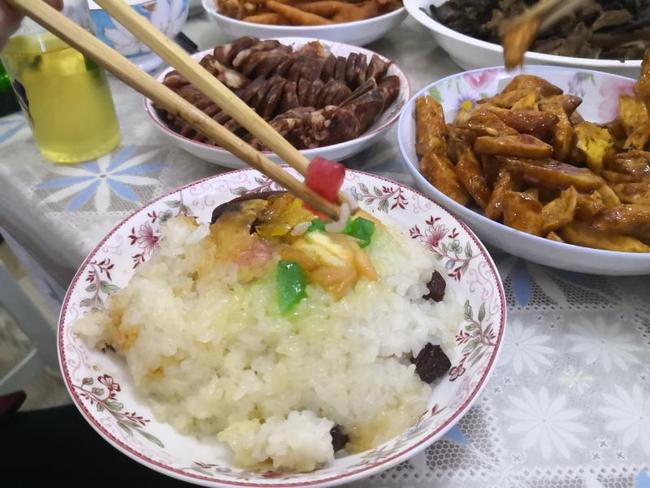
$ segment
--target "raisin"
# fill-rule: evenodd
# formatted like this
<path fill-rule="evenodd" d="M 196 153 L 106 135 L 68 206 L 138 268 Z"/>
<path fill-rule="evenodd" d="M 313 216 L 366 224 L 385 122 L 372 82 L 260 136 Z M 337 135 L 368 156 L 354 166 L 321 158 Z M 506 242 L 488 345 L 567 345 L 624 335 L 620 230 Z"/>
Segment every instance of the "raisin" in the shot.
<path fill-rule="evenodd" d="M 343 432 L 341 426 L 336 425 L 330 430 L 330 434 L 332 438 L 332 445 L 335 452 L 340 450 L 344 448 L 349 441 L 349 436 Z"/>
<path fill-rule="evenodd" d="M 443 375 L 450 369 L 451 363 L 449 359 L 438 345 L 427 343 L 423 349 L 418 354 L 416 358 L 410 359 L 416 366 L 416 372 L 422 381 L 430 384 Z"/>
<path fill-rule="evenodd" d="M 438 271 L 434 271 L 432 275 L 431 280 L 427 283 L 427 287 L 429 291 L 428 294 L 423 296 L 423 298 L 432 300 L 436 302 L 442 301 L 444 297 L 446 287 L 446 283 L 444 278 Z"/>

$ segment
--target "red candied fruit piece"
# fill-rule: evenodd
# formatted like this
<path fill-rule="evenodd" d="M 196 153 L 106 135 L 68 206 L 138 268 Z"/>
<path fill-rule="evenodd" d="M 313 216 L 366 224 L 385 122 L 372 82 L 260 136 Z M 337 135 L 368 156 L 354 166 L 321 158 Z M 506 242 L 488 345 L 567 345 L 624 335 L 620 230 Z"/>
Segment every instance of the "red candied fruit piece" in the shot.
<path fill-rule="evenodd" d="M 311 189 L 327 200 L 333 203 L 338 203 L 338 193 L 343 183 L 345 175 L 345 166 L 337 162 L 328 160 L 318 156 L 312 160 L 307 169 L 307 173 L 305 179 L 305 184 Z"/>

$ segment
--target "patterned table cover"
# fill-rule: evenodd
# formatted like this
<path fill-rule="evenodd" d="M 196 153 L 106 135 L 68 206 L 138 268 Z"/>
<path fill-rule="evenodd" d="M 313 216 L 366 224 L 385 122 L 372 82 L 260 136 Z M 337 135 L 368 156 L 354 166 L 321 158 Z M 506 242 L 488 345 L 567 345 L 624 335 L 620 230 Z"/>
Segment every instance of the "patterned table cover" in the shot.
<path fill-rule="evenodd" d="M 510 317 L 504 347 L 495 372 L 474 408 L 445 437 L 414 458 L 382 474 L 353 484 L 359 488 L 382 487 L 650 488 L 650 280 L 646 277 L 616 278 L 582 275 L 538 266 L 494 250 L 493 254 L 506 287 Z M 111 227 L 145 202 L 176 187 L 224 170 L 194 158 L 169 144 L 147 119 L 141 98 L 116 80 L 111 80 L 123 137 L 122 146 L 110 155 L 76 166 L 57 166 L 41 160 L 24 118 L 18 114 L 0 119 L 0 226 L 26 259 L 32 260 L 53 300 L 59 302 L 63 291 L 86 254 Z M 438 78 L 460 71 L 421 29 L 410 20 L 371 48 L 396 60 L 409 76 L 414 91 Z M 351 167 L 387 176 L 411 185 L 413 181 L 402 167 L 393 129 L 377 144 L 348 162 Z M 190 21 L 185 30 L 203 49 L 223 41 L 205 17 Z M 146 244 L 146 230 L 137 236 Z"/>

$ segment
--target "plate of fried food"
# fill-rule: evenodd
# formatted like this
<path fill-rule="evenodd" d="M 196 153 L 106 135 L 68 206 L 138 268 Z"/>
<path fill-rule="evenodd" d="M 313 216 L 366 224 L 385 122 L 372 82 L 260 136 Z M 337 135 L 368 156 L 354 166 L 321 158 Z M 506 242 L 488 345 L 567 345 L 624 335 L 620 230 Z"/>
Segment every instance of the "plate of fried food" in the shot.
<path fill-rule="evenodd" d="M 207 0 L 203 0 L 203 6 L 213 20 L 217 22 L 222 32 L 234 38 L 250 35 L 261 38 L 290 36 L 295 37 L 309 37 L 363 46 L 379 39 L 399 25 L 407 15 L 401 0 Z"/>
<path fill-rule="evenodd" d="M 644 50 L 649 47 L 646 24 L 650 11 L 649 2 L 615 2 L 599 0 L 588 2 L 575 12 L 566 15 L 563 21 L 539 35 L 525 58 L 527 63 L 567 66 L 606 71 L 627 76 L 637 76 Z M 503 52 L 500 41 L 500 29 L 505 21 L 520 14 L 534 2 L 519 0 L 506 1 L 494 0 L 405 0 L 404 5 L 410 15 L 429 30 L 438 43 L 458 65 L 468 70 L 502 64 Z"/>
<path fill-rule="evenodd" d="M 244 37 L 227 44 L 195 54 L 195 58 L 215 77 L 231 89 L 281 134 L 310 159 L 317 155 L 334 160 L 342 160 L 359 152 L 384 133 L 397 121 L 402 108 L 410 96 L 410 87 L 406 76 L 392 61 L 366 49 L 340 43 L 300 38 L 283 38 L 262 40 L 252 37 Z M 238 158 L 198 133 L 178 116 L 156 108 L 151 100 L 145 99 L 145 109 L 158 129 L 172 141 L 188 152 L 206 161 L 232 168 L 240 168 L 246 166 Z M 226 127 L 235 132 L 258 149 L 264 149 L 257 141 L 179 73 L 169 68 L 159 75 L 158 80 Z M 279 161 L 275 153 L 264 151 L 269 158 Z"/>
<path fill-rule="evenodd" d="M 613 74 L 557 67 L 529 66 L 517 74 L 498 67 L 464 72 L 435 82 L 418 93 L 406 106 L 400 118 L 398 133 L 400 149 L 408 169 L 423 192 L 467 221 L 484 240 L 510 253 L 541 264 L 579 272 L 618 275 L 650 274 L 650 152 L 646 151 L 650 135 L 650 61 L 645 59 L 639 82 Z"/>

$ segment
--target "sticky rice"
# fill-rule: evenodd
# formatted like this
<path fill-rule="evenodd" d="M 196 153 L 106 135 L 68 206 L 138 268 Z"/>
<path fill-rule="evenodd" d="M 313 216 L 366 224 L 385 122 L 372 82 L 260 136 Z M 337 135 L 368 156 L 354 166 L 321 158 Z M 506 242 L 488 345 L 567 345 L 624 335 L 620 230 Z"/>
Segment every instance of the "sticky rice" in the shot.
<path fill-rule="evenodd" d="M 94 311 L 76 322 L 75 329 L 93 348 L 110 344 L 125 360 L 137 390 L 149 400 L 156 418 L 189 435 L 214 435 L 230 447 L 235 463 L 241 467 L 310 471 L 334 459 L 330 430 L 337 424 L 349 435 L 346 452 L 359 452 L 375 446 L 408 429 L 425 410 L 432 388 L 419 379 L 411 360 L 429 342 L 451 351 L 463 311 L 449 290 L 439 304 L 423 298 L 427 293 L 427 283 L 439 265 L 433 254 L 389 224 L 378 227 L 366 251 L 380 277 L 374 281 L 362 279 L 339 300 L 319 286 L 307 285 L 307 295 L 289 315 L 278 312 L 274 268 L 246 283 L 238 278 L 238 264 L 213 259 L 216 245 L 208 225 L 198 225 L 193 218 L 178 216 L 161 224 L 161 244 L 151 259 L 139 267 L 127 286 L 111 296 L 104 310 Z"/>

